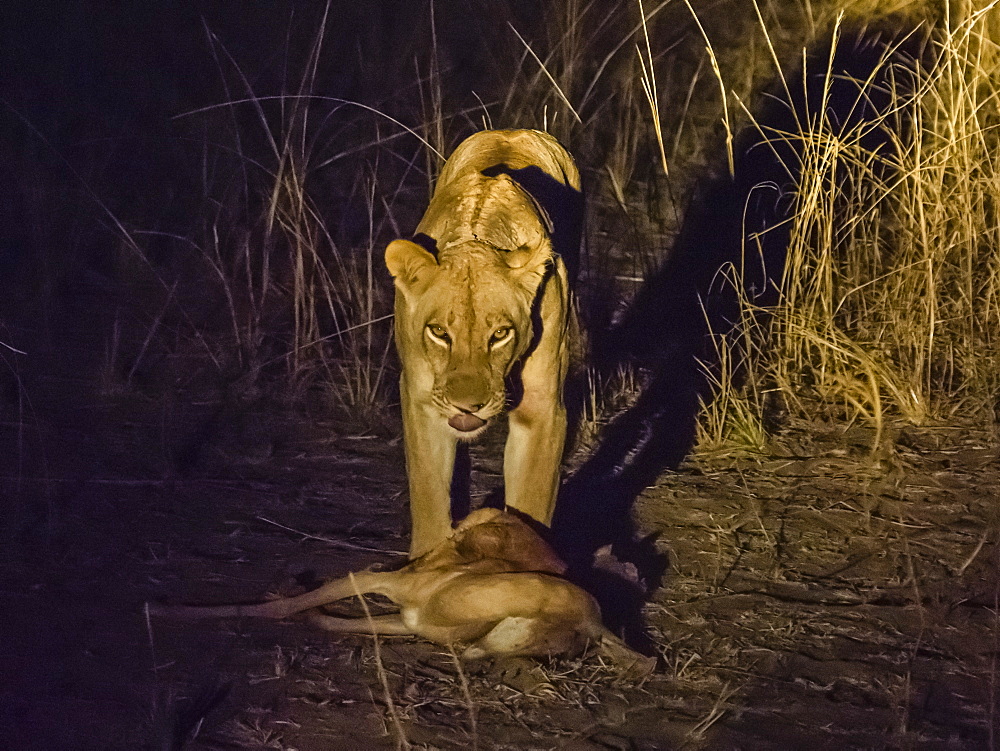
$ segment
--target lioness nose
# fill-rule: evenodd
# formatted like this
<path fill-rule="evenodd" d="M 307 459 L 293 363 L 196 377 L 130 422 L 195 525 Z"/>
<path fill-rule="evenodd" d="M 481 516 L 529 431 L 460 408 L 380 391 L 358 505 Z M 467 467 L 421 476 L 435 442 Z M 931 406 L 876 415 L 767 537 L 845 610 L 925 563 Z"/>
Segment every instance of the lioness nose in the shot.
<path fill-rule="evenodd" d="M 457 398 L 453 395 L 449 400 L 455 407 L 463 412 L 470 413 L 476 412 L 485 406 L 485 402 L 477 402 L 466 399 Z"/>
<path fill-rule="evenodd" d="M 466 373 L 455 373 L 448 379 L 447 390 L 447 396 L 450 403 L 462 412 L 471 413 L 481 410 L 488 400 L 483 394 L 484 386 L 479 377 Z"/>

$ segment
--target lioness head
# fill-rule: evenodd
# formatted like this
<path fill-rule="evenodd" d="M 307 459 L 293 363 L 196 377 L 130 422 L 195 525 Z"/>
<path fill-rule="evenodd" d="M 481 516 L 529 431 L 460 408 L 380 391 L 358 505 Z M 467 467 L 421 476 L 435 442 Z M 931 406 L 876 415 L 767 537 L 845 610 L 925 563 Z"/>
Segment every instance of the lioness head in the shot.
<path fill-rule="evenodd" d="M 505 407 L 505 380 L 515 363 L 527 352 L 533 340 L 532 305 L 548 269 L 551 257 L 551 247 L 503 251 L 474 239 L 441 249 L 437 257 L 415 242 L 397 239 L 388 245 L 384 259 L 397 287 L 396 320 L 397 345 L 406 371 L 411 396 L 426 396 L 460 438 L 473 438 Z"/>

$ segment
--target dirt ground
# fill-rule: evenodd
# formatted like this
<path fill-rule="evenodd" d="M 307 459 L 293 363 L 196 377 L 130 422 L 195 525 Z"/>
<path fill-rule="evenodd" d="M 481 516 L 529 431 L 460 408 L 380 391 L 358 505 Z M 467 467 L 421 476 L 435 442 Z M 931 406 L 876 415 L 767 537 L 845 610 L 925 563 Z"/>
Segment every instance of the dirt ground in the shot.
<path fill-rule="evenodd" d="M 959 427 L 900 428 L 891 437 L 892 450 L 872 455 L 870 432 L 813 424 L 792 425 L 775 438 L 773 456 L 690 462 L 643 491 L 633 508 L 637 526 L 668 559 L 667 573 L 648 595 L 642 620 L 660 664 L 651 678 L 631 682 L 595 658 L 458 665 L 452 654 L 410 638 L 331 637 L 300 623 L 249 621 L 183 623 L 146 619 L 145 601 L 225 602 L 251 600 L 372 565 L 398 565 L 408 542 L 400 441 L 353 433 L 336 424 L 257 403 L 251 408 L 178 398 L 170 403 L 117 393 L 98 402 L 75 399 L 71 373 L 46 371 L 50 389 L 4 424 L 4 523 L 0 692 L 0 745 L 12 749 L 378 749 L 382 748 L 577 749 L 995 749 L 998 673 L 997 447 L 994 437 Z M 488 455 L 476 475 L 480 486 L 496 481 L 497 462 Z"/>
<path fill-rule="evenodd" d="M 654 674 L 636 681 L 595 657 L 462 663 L 439 647 L 409 638 L 333 637 L 301 623 L 245 619 L 187 623 L 148 617 L 146 602 L 221 603 L 259 600 L 270 593 L 293 593 L 353 570 L 402 563 L 408 543 L 404 464 L 394 413 L 367 430 L 332 420 L 328 396 L 278 398 L 244 371 L 203 373 L 214 351 L 195 323 L 172 330 L 169 299 L 204 293 L 179 283 L 148 293 L 146 263 L 134 264 L 130 238 L 120 274 L 75 258 L 79 251 L 104 260 L 106 247 L 75 225 L 92 222 L 65 167 L 111 176 L 86 190 L 102 227 L 124 203 L 123 225 L 155 229 L 135 235 L 150 246 L 151 270 L 184 266 L 151 238 L 198 245 L 192 224 L 158 223 L 161 210 L 214 217 L 216 185 L 158 182 L 157 170 L 175 173 L 173 150 L 157 152 L 137 124 L 227 100 L 201 68 L 210 52 L 183 54 L 176 89 L 155 49 L 194 43 L 211 24 L 164 26 L 152 15 L 148 31 L 128 40 L 114 23 L 95 50 L 73 42 L 91 27 L 62 12 L 54 25 L 43 5 L 38 28 L 24 62 L 15 66 L 29 95 L 8 97 L 31 132 L 11 142 L 13 184 L 7 256 L 25 263 L 38 250 L 38 279 L 15 296 L 0 294 L 0 751 L 82 751 L 476 749 L 660 750 L 998 749 L 1000 728 L 1000 435 L 953 422 L 922 427 L 891 426 L 881 442 L 868 429 L 816 421 L 785 424 L 764 456 L 698 458 L 657 476 L 628 506 L 637 537 L 647 539 L 665 564 L 662 578 L 634 568 L 627 557 L 602 558 L 604 587 L 641 595 L 642 645 L 659 660 Z M 646 273 L 645 247 L 667 247 L 652 178 L 648 197 L 630 217 L 607 199 L 594 248 L 623 254 L 621 276 L 634 282 Z M 720 269 L 718 252 L 743 247 L 745 197 L 736 182 L 738 204 L 717 200 L 718 213 L 697 212 L 681 239 L 708 283 Z M 669 45 L 662 59 L 699 68 L 661 81 L 685 95 L 683 133 L 699 133 L 699 119 L 716 123 L 714 84 L 698 83 L 710 94 L 691 96 L 703 65 Z M 667 274 L 633 313 L 642 342 L 660 339 L 687 278 Z M 702 14 L 720 51 L 744 45 L 729 3 L 710 3 Z M 344 201 L 344 247 L 359 245 L 372 211 L 350 211 L 356 188 L 337 188 Z M 50 119 L 74 135 L 49 134 L 70 156 L 106 141 L 121 156 L 72 159 L 38 141 Z M 496 446 L 476 453 L 477 501 L 500 481 Z M 255 36 L 263 22 L 244 12 L 218 21 L 246 25 L 245 57 L 273 58 Z M 399 77 L 364 56 L 359 88 L 397 87 Z M 594 133 L 627 134 L 637 126 L 606 117 L 606 101 L 595 93 Z M 704 32 L 678 25 L 668 35 L 700 53 Z M 599 509 L 604 490 L 577 481 L 573 497 Z M 75 133 L 77 117 L 110 102 L 98 123 Z M 749 189 L 772 179 L 752 160 L 744 167 Z M 682 158 L 697 162 L 714 141 L 699 135 Z M 203 192 L 210 208 L 159 197 Z M 422 45 L 415 24 L 392 24 L 410 45 Z M 469 57 L 470 28 L 459 24 L 459 62 Z M 661 371 L 659 396 L 686 381 Z M 133 118 L 137 91 L 157 93 Z M 315 91 L 351 98 L 333 80 Z M 728 246 L 727 223 L 737 219 L 739 241 Z M 702 191 L 713 200 L 727 193 L 709 182 Z M 242 214 L 221 222 L 239 236 Z M 372 47 L 394 49 L 373 30 Z M 349 149 L 333 138 L 335 162 Z M 201 311 L 201 298 L 175 307 Z M 58 170 L 37 154 L 56 154 Z"/>

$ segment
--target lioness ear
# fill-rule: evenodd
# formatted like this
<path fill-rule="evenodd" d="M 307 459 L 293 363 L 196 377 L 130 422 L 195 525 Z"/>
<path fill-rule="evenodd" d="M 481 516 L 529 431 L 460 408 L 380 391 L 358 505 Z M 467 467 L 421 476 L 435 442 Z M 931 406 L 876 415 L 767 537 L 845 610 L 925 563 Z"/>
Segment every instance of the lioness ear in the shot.
<path fill-rule="evenodd" d="M 416 281 L 422 271 L 437 265 L 437 261 L 433 255 L 420 245 L 412 241 L 403 239 L 397 239 L 388 244 L 385 253 L 385 263 L 390 273 L 399 285 L 406 287 Z"/>
<path fill-rule="evenodd" d="M 507 264 L 511 269 L 520 269 L 526 266 L 532 259 L 533 254 L 533 249 L 527 246 L 523 246 L 519 248 L 508 252 L 503 256 Z"/>

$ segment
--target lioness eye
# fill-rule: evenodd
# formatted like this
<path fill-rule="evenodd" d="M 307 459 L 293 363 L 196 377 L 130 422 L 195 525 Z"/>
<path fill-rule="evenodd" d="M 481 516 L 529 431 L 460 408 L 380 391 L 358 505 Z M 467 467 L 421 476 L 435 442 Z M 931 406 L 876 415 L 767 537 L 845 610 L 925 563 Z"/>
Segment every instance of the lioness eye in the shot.
<path fill-rule="evenodd" d="M 490 341 L 490 345 L 494 347 L 501 345 L 505 343 L 513 337 L 513 327 L 505 326 L 495 330 L 491 336 Z"/>
<path fill-rule="evenodd" d="M 431 339 L 440 344 L 444 345 L 448 345 L 451 340 L 449 335 L 445 329 L 442 326 L 434 324 L 428 324 L 426 329 Z"/>

